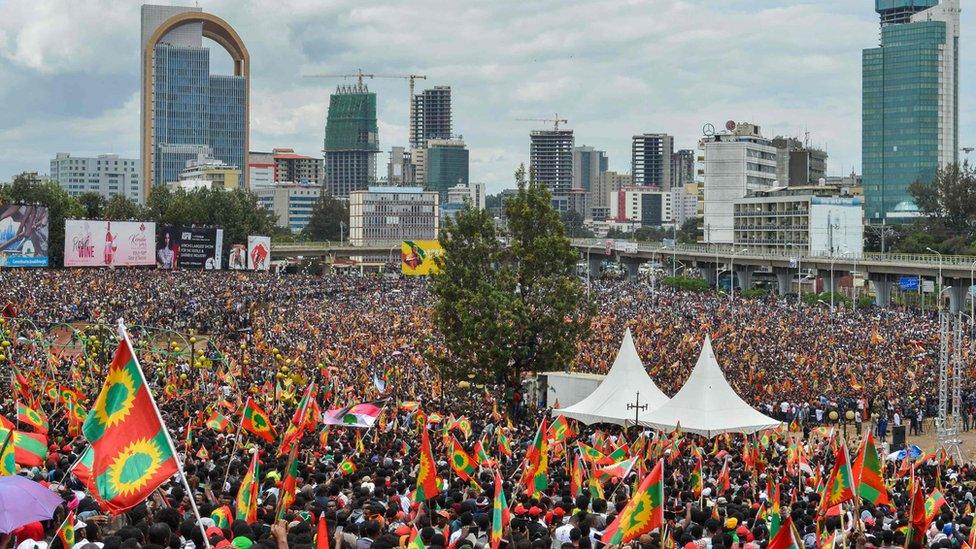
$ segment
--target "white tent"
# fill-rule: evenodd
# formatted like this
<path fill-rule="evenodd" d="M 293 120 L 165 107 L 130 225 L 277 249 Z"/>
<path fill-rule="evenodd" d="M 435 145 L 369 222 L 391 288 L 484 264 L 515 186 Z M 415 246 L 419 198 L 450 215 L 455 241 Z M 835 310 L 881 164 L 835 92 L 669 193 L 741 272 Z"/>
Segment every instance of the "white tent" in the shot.
<path fill-rule="evenodd" d="M 646 410 L 640 412 L 638 418 L 642 420 L 649 413 L 667 402 L 668 398 L 655 384 L 646 372 L 636 350 L 630 330 L 627 328 L 619 351 L 609 372 L 599 386 L 589 395 L 581 401 L 571 406 L 551 411 L 554 416 L 561 415 L 578 420 L 586 424 L 601 423 L 611 423 L 626 426 L 634 424 L 635 410 L 626 406 L 639 401 L 640 406 L 647 405 Z"/>
<path fill-rule="evenodd" d="M 729 385 L 718 364 L 713 351 L 710 339 L 707 335 L 702 350 L 696 365 L 685 384 L 671 400 L 641 420 L 640 424 L 662 430 L 669 431 L 680 425 L 681 430 L 709 437 L 728 432 L 748 434 L 778 426 L 780 422 L 763 414 L 749 406 Z"/>

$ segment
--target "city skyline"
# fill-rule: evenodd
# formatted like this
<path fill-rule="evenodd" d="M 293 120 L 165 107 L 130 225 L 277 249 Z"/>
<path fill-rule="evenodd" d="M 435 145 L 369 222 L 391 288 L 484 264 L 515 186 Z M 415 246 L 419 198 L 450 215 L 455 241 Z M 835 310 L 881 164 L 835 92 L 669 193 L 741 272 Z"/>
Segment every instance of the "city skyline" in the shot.
<path fill-rule="evenodd" d="M 675 136 L 675 150 L 695 147 L 703 123 L 721 127 L 727 119 L 757 123 L 766 136 L 811 134 L 812 144 L 828 149 L 828 174 L 838 175 L 861 169 L 861 50 L 878 45 L 878 21 L 872 2 L 732 1 L 722 3 L 669 0 L 627 3 L 595 2 L 491 5 L 426 3 L 401 5 L 300 2 L 266 5 L 255 2 L 201 1 L 198 7 L 222 17 L 239 32 L 252 56 L 250 150 L 288 147 L 319 158 L 329 96 L 343 80 L 305 79 L 301 74 L 364 72 L 426 74 L 417 91 L 442 84 L 453 88 L 453 132 L 462 134 L 471 152 L 470 180 L 485 182 L 490 194 L 512 185 L 511 174 L 520 162 L 528 165 L 530 131 L 547 127 L 516 118 L 547 118 L 558 112 L 575 132 L 576 143 L 607 151 L 611 171 L 629 172 L 631 136 L 642 133 L 668 133 Z M 44 172 L 57 151 L 85 155 L 111 153 L 139 158 L 139 2 L 11 2 L 0 6 L 0 98 L 6 106 L 0 117 L 0 182 L 25 169 Z M 398 80 L 366 80 L 371 92 L 376 92 L 380 151 L 407 144 L 407 84 Z M 963 6 L 960 44 L 960 147 L 976 144 L 968 66 L 969 30 L 975 20 Z M 220 73 L 229 73 L 229 57 L 211 43 Z"/>

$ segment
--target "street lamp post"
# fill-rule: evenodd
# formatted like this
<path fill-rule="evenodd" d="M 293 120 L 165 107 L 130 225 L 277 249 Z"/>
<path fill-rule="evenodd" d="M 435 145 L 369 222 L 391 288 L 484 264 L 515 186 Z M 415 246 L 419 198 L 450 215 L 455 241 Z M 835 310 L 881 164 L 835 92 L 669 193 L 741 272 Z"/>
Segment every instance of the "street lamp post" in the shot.
<path fill-rule="evenodd" d="M 744 248 L 738 251 L 734 251 L 730 258 L 730 288 L 729 297 L 730 305 L 734 300 L 734 287 L 735 283 L 734 262 L 734 258 L 738 255 L 747 251 L 747 248 Z"/>
<path fill-rule="evenodd" d="M 832 316 L 834 313 L 834 292 L 834 266 L 835 258 L 832 252 L 830 263 L 830 312 Z"/>
<path fill-rule="evenodd" d="M 943 288 L 942 265 L 942 253 L 929 247 L 926 247 L 926 250 L 934 253 L 938 255 L 939 261 L 939 275 L 938 279 L 939 287 L 937 294 L 938 298 L 938 311 L 941 312 L 943 304 L 942 294 Z"/>
<path fill-rule="evenodd" d="M 970 318 L 971 324 L 976 322 L 976 296 L 973 295 L 972 289 L 974 285 L 976 285 L 976 266 L 976 260 L 971 265 L 971 283 L 968 294 L 969 293 L 971 308 Z"/>

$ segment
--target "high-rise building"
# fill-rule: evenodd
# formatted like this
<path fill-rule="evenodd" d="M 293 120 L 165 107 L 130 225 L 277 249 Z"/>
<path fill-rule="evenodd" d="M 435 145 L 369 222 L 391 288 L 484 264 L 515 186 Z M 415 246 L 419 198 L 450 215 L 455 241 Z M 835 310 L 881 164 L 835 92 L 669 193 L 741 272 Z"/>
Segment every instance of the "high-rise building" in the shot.
<path fill-rule="evenodd" d="M 611 195 L 615 195 L 621 188 L 632 186 L 633 182 L 631 175 L 612 171 L 603 172 L 595 185 L 591 188 L 590 211 L 588 217 L 594 220 L 604 220 L 610 217 L 610 199 Z"/>
<path fill-rule="evenodd" d="M 862 161 L 866 220 L 871 223 L 889 222 L 889 212 L 915 208 L 907 186 L 916 181 L 932 181 L 938 168 L 958 160 L 958 95 L 960 12 L 959 0 L 876 0 L 876 9 L 881 21 L 880 47 L 864 49 L 862 59 Z"/>
<path fill-rule="evenodd" d="M 772 140 L 772 144 L 777 148 L 777 181 L 779 186 L 803 186 L 817 184 L 826 174 L 826 163 L 828 155 L 825 151 L 811 147 L 798 139 L 778 136 Z"/>
<path fill-rule="evenodd" d="M 761 190 L 774 186 L 776 180 L 777 160 L 777 150 L 768 139 L 762 137 L 759 126 L 747 123 L 738 123 L 731 132 L 724 132 L 702 138 L 699 147 L 703 150 L 704 194 L 704 243 L 733 243 L 733 201 L 746 196 L 748 192 Z"/>
<path fill-rule="evenodd" d="M 469 152 L 463 141 L 455 139 L 429 139 L 426 144 L 425 151 L 425 189 L 439 192 L 441 203 L 447 202 L 447 193 L 449 188 L 459 184 L 467 184 L 469 180 Z"/>
<path fill-rule="evenodd" d="M 679 187 L 683 188 L 688 184 L 694 183 L 695 179 L 695 154 L 693 150 L 689 149 L 682 149 L 673 153 L 671 157 L 671 188 Z"/>
<path fill-rule="evenodd" d="M 452 123 L 451 90 L 450 86 L 436 86 L 429 89 L 424 90 L 412 98 L 413 104 L 412 116 L 410 122 L 410 148 L 423 148 L 429 139 L 452 139 Z"/>
<path fill-rule="evenodd" d="M 57 153 L 50 163 L 50 180 L 57 182 L 70 196 L 78 196 L 86 192 L 97 193 L 107 199 L 120 194 L 135 202 L 142 202 L 142 186 L 139 172 L 141 168 L 139 160 L 122 158 L 114 154 L 106 154 L 95 157 L 75 157 L 67 153 Z"/>
<path fill-rule="evenodd" d="M 375 156 L 379 151 L 378 129 L 376 115 L 376 94 L 368 91 L 367 85 L 360 83 L 353 85 L 342 85 L 331 95 L 326 124 L 324 144 L 325 164 L 325 186 L 333 196 L 345 198 L 353 191 L 365 189 L 376 182 L 376 163 Z"/>
<path fill-rule="evenodd" d="M 310 183 L 321 185 L 324 178 L 324 164 L 322 159 L 304 155 L 298 154 L 292 148 L 275 148 L 272 153 L 275 164 L 275 180 L 281 182 Z"/>
<path fill-rule="evenodd" d="M 294 232 L 299 232 L 307 226 L 312 216 L 312 211 L 322 192 L 322 186 L 315 184 L 301 184 L 290 182 L 278 182 L 271 186 L 262 188 L 255 191 L 258 203 L 274 213 L 276 217 L 276 226 L 286 228 Z"/>
<path fill-rule="evenodd" d="M 573 158 L 574 136 L 574 130 L 554 129 L 532 131 L 530 135 L 530 169 L 534 175 L 535 180 L 545 186 L 553 196 L 553 203 L 562 209 L 566 207 L 565 197 L 573 187 Z"/>
<path fill-rule="evenodd" d="M 588 146 L 581 146 L 573 148 L 573 188 L 580 189 L 590 192 L 592 188 L 596 186 L 597 182 L 602 174 L 608 170 L 608 159 L 605 151 L 601 151 Z"/>
<path fill-rule="evenodd" d="M 667 134 L 659 133 L 646 133 L 639 135 L 634 135 L 632 141 L 632 172 L 634 185 L 652 187 L 663 190 L 669 190 L 672 182 L 671 167 L 672 156 L 674 151 L 673 137 Z"/>
<path fill-rule="evenodd" d="M 416 168 L 412 161 L 412 153 L 402 146 L 396 146 L 391 148 L 389 161 L 387 165 L 387 184 L 393 186 L 409 186 L 413 185 L 417 182 L 416 173 Z"/>
<path fill-rule="evenodd" d="M 210 154 L 230 165 L 246 166 L 249 136 L 249 55 L 239 35 L 223 20 L 196 7 L 143 5 L 141 13 L 141 112 L 143 196 L 147 196 L 152 186 L 176 180 L 185 163 L 200 154 Z M 234 75 L 210 75 L 210 49 L 203 46 L 203 37 L 221 45 L 232 58 Z M 246 186 L 248 169 L 242 184 Z"/>
<path fill-rule="evenodd" d="M 372 186 L 367 189 L 354 191 L 349 194 L 349 240 L 352 245 L 361 245 L 377 242 L 397 242 L 405 240 L 433 240 L 438 237 L 439 225 L 439 194 L 432 191 L 426 191 L 419 187 L 386 187 Z"/>
<path fill-rule="evenodd" d="M 622 188 L 610 197 L 610 219 L 622 223 L 639 223 L 643 226 L 650 227 L 659 227 L 665 224 L 670 224 L 673 217 L 671 198 L 671 193 L 647 186 L 633 186 Z"/>

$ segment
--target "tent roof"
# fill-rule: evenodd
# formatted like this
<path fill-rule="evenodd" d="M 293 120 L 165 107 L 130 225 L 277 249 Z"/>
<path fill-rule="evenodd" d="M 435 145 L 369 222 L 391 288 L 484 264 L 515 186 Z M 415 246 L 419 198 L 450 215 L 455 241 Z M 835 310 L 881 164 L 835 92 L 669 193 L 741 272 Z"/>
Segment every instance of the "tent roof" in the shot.
<path fill-rule="evenodd" d="M 647 409 L 641 412 L 638 418 L 642 420 L 648 414 L 668 401 L 667 397 L 654 383 L 645 370 L 636 350 L 630 330 L 627 329 L 617 355 L 609 372 L 599 386 L 589 395 L 581 401 L 571 406 L 551 411 L 554 416 L 561 415 L 578 420 L 586 424 L 601 423 L 611 423 L 625 426 L 634 424 L 635 410 L 627 408 L 627 404 L 633 404 L 638 397 L 641 405 L 648 404 Z"/>
<path fill-rule="evenodd" d="M 728 383 L 717 362 L 711 344 L 710 337 L 706 336 L 697 364 L 685 384 L 671 400 L 641 420 L 641 424 L 662 430 L 672 430 L 680 424 L 681 430 L 709 437 L 728 432 L 748 434 L 778 426 L 780 422 L 761 413 L 747 404 Z"/>

